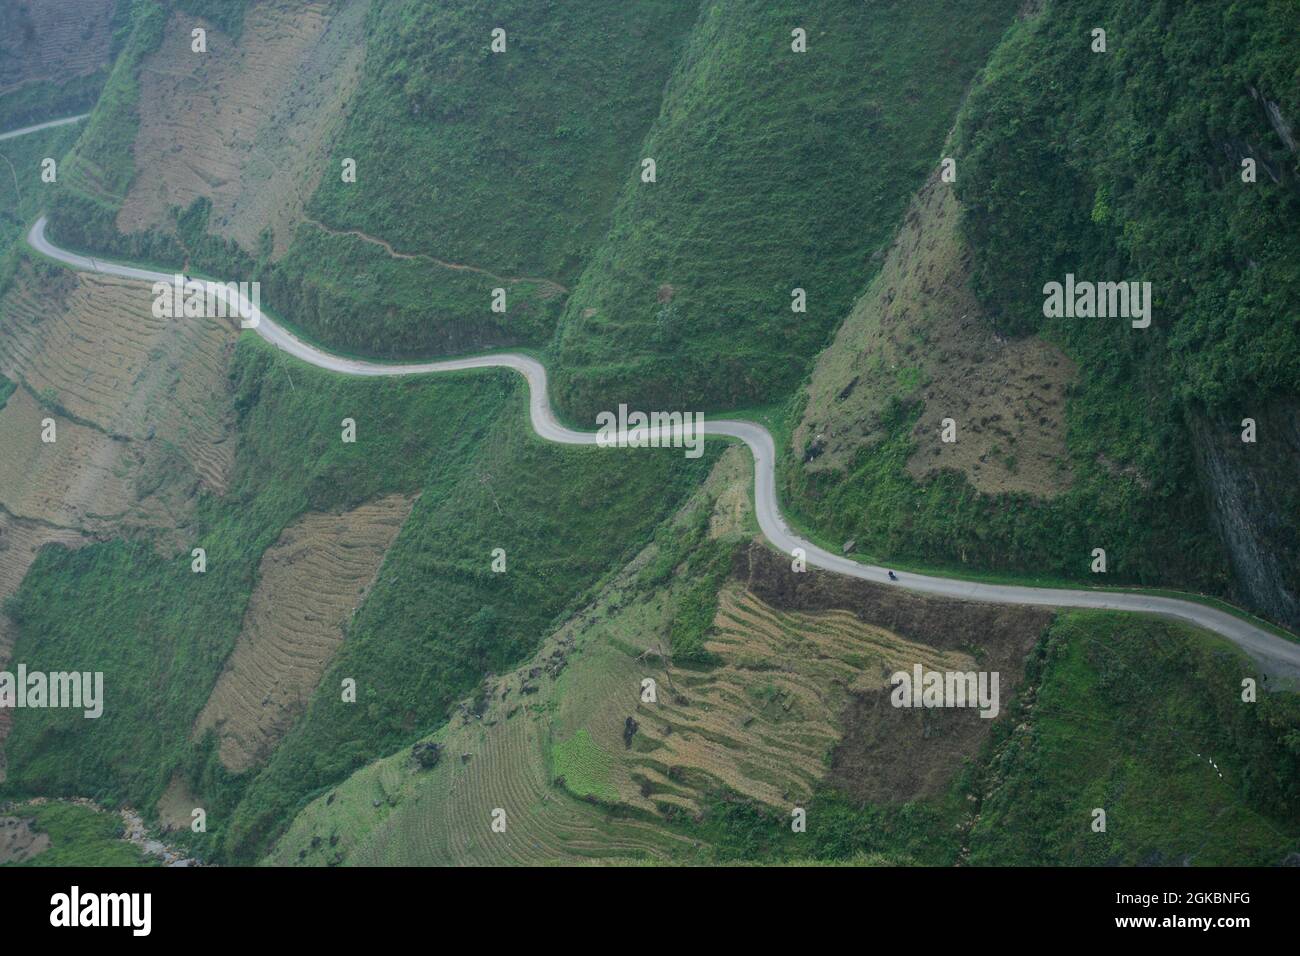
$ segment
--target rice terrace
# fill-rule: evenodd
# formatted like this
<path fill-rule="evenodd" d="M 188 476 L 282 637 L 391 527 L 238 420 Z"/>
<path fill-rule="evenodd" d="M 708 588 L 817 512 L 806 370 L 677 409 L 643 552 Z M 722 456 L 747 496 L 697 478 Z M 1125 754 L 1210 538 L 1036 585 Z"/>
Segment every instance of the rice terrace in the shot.
<path fill-rule="evenodd" d="M 813 866 L 830 887 L 852 866 L 873 895 L 904 869 L 925 887 L 899 896 L 899 919 L 939 891 L 965 914 L 1008 891 L 1032 917 L 1097 926 L 1243 927 L 1283 919 L 1275 875 L 1300 862 L 1300 243 L 1300 8 L 1288 0 L 822 0 L 3 0 L 0 24 L 0 867 L 39 905 L 12 904 L 23 925 L 144 937 L 194 929 L 177 894 L 199 877 L 257 911 L 314 892 L 324 907 L 422 906 L 392 867 L 636 868 L 638 876 L 738 866 L 771 879 Z M 261 881 L 293 867 L 340 868 L 312 886 Z"/>

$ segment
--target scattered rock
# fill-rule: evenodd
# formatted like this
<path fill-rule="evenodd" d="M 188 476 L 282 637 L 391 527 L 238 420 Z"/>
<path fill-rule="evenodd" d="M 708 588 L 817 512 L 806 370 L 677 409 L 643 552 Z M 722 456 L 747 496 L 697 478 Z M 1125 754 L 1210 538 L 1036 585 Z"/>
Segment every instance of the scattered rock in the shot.
<path fill-rule="evenodd" d="M 439 762 L 442 752 L 442 746 L 432 741 L 414 745 L 412 749 L 412 756 L 423 770 L 431 769 Z M 378 806 L 378 800 L 375 805 Z"/>

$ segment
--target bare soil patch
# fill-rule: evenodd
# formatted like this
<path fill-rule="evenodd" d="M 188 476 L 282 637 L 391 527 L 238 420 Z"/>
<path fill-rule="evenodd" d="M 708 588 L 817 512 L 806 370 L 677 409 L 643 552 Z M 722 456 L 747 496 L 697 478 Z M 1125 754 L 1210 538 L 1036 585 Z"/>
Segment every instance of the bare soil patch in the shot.
<path fill-rule="evenodd" d="M 193 810 L 204 806 L 204 802 L 193 794 L 182 777 L 175 774 L 157 802 L 156 809 L 159 829 L 165 834 L 177 830 L 188 830 L 193 822 Z"/>
<path fill-rule="evenodd" d="M 330 150 L 360 76 L 364 55 L 363 23 L 370 0 L 349 0 L 342 4 L 269 0 L 250 6 L 238 43 L 207 22 L 179 11 L 170 18 L 162 46 L 146 60 L 141 71 L 140 128 L 134 147 L 137 174 L 116 221 L 123 233 L 169 227 L 171 207 L 185 208 L 200 195 L 212 200 L 210 229 L 255 253 L 260 233 L 271 228 L 275 258 L 285 252 L 305 205 L 331 161 Z M 190 51 L 190 31 L 198 24 L 208 30 L 208 54 L 196 54 Z"/>
<path fill-rule="evenodd" d="M 343 641 L 346 626 L 372 584 L 385 555 L 409 513 L 414 498 L 392 494 L 341 514 L 309 513 L 294 523 L 262 557 L 258 584 L 251 597 L 241 636 L 194 728 L 196 738 L 212 727 L 218 735 L 221 763 L 236 773 L 261 763 L 305 708 L 332 656 Z"/>
<path fill-rule="evenodd" d="M 38 855 L 49 847 L 50 841 L 48 834 L 35 830 L 35 819 L 30 817 L 5 816 L 0 818 L 0 865 L 21 863 Z"/>
<path fill-rule="evenodd" d="M 942 670 L 948 667 L 928 664 L 921 651 L 943 660 L 965 659 L 974 663 L 955 669 L 999 672 L 1002 715 L 1023 679 L 1025 659 L 1053 618 L 1050 609 L 994 605 L 917 596 L 898 589 L 818 571 L 791 572 L 789 559 L 756 542 L 739 556 L 736 571 L 756 597 L 775 610 L 806 612 L 840 611 L 917 646 L 889 659 L 878 655 L 865 662 L 862 678 L 844 682 L 848 700 L 840 718 L 843 737 L 832 751 L 828 782 L 855 798 L 876 802 L 899 802 L 943 792 L 967 759 L 977 755 L 995 720 L 981 718 L 976 709 L 903 709 L 891 705 L 885 668 L 906 670 L 916 663 Z"/>
<path fill-rule="evenodd" d="M 912 435 L 916 444 L 906 468 L 918 480 L 946 468 L 960 471 L 983 493 L 1023 492 L 1047 499 L 1059 495 L 1071 485 L 1064 413 L 1068 387 L 1076 376 L 1075 366 L 1059 348 L 1039 339 L 1003 340 L 987 321 L 969 285 L 971 257 L 958 228 L 960 206 L 937 172 L 917 195 L 877 278 L 841 327 L 832 346 L 818 360 L 809 389 L 809 402 L 792 441 L 809 471 L 846 470 L 861 447 L 869 447 L 886 437 L 881 414 L 891 400 L 924 405 Z M 944 418 L 955 421 L 956 442 L 940 441 Z"/>

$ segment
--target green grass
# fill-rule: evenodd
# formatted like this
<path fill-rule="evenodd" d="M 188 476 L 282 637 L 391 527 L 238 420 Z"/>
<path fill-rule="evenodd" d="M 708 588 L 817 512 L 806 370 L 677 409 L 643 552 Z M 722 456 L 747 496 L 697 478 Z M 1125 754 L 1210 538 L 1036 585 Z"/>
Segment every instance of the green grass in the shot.
<path fill-rule="evenodd" d="M 565 788 L 579 798 L 592 798 L 607 802 L 617 802 L 618 793 L 609 780 L 614 759 L 592 741 L 589 733 L 582 728 L 566 741 L 553 743 L 551 750 L 552 771 L 555 778 L 563 778 Z"/>
<path fill-rule="evenodd" d="M 16 816 L 34 818 L 36 829 L 49 835 L 50 847 L 20 865 L 30 867 L 143 866 L 154 865 L 139 848 L 123 839 L 123 822 L 116 813 L 100 812 L 82 805 L 52 801 L 43 804 L 17 807 Z"/>
<path fill-rule="evenodd" d="M 970 77 L 1012 17 L 1016 4 L 999 0 L 869 4 L 839 0 L 809 6 L 789 0 L 709 0 L 664 93 L 662 108 L 638 155 L 657 162 L 657 183 L 642 183 L 639 165 L 629 165 L 608 237 L 594 253 L 568 303 L 555 344 L 557 399 L 563 408 L 580 418 L 589 417 L 615 399 L 644 408 L 724 408 L 772 403 L 793 390 L 874 269 L 869 257 L 887 242 L 911 194 L 938 161 L 938 153 Z M 799 286 L 808 292 L 808 313 L 792 313 L 790 291 Z M 793 27 L 807 29 L 808 53 L 791 52 Z"/>
<path fill-rule="evenodd" d="M 41 163 L 46 158 L 56 159 L 56 172 L 60 171 L 64 155 L 78 136 L 82 124 L 70 124 L 0 142 L 0 293 L 6 288 L 16 266 L 17 246 L 29 221 L 33 220 L 52 192 L 58 188 L 57 183 L 49 184 L 41 182 Z"/>
<path fill-rule="evenodd" d="M 550 336 L 563 305 L 563 296 L 540 283 L 513 283 L 476 273 L 442 268 L 434 264 L 393 259 L 384 249 L 355 237 L 333 236 L 309 225 L 300 227 L 288 254 L 263 273 L 264 293 L 269 300 L 286 305 L 293 324 L 334 348 L 387 358 L 417 355 L 450 355 L 525 342 L 542 343 Z M 493 288 L 506 288 L 506 313 L 491 312 Z"/>
<path fill-rule="evenodd" d="M 124 25 L 124 48 L 115 62 L 65 173 L 76 189 L 102 201 L 120 201 L 125 195 L 134 174 L 133 145 L 138 128 L 139 68 L 145 56 L 161 43 L 166 17 L 165 8 L 152 0 L 140 0 L 130 5 L 130 23 Z"/>
<path fill-rule="evenodd" d="M 570 285 L 608 227 L 608 215 L 658 105 L 661 90 L 697 10 L 694 0 L 650 0 L 633 4 L 542 4 L 521 0 L 494 3 L 490 8 L 464 0 L 429 5 L 410 1 L 374 5 L 369 15 L 366 69 L 333 155 L 358 159 L 357 182 L 326 175 L 309 206 L 309 215 L 336 229 L 356 229 L 390 242 L 396 250 L 483 269 L 499 277 L 524 277 Z M 564 300 L 528 283 L 509 284 L 506 316 L 488 312 L 490 290 L 504 282 L 469 272 L 454 272 L 423 261 L 387 260 L 384 251 L 304 225 L 278 275 L 311 297 L 292 318 L 336 346 L 389 356 L 459 352 L 501 344 L 546 344 L 555 327 Z M 369 287 L 341 280 L 333 261 L 352 258 L 364 251 Z M 492 29 L 507 30 L 507 52 L 489 52 Z"/>
<path fill-rule="evenodd" d="M 1014 712 L 1002 727 L 982 785 L 987 794 L 970 842 L 972 864 L 1131 865 L 1143 864 L 1271 865 L 1300 847 L 1300 748 L 1295 729 L 1300 722 L 1300 697 L 1291 693 L 1262 694 L 1256 703 L 1243 703 L 1241 677 L 1258 675 L 1257 668 L 1221 639 L 1178 625 L 1101 612 L 1071 612 L 1060 616 L 1049 632 L 1042 659 L 1030 671 L 1039 686 L 1033 706 Z M 1105 809 L 1108 829 L 1100 834 L 1091 830 L 1093 808 Z"/>

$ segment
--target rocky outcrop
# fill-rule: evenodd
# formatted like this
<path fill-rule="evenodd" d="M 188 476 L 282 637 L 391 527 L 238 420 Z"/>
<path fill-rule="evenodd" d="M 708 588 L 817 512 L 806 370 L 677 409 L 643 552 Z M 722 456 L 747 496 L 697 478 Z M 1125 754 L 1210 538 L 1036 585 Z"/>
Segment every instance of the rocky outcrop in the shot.
<path fill-rule="evenodd" d="M 1300 489 L 1295 478 L 1300 469 L 1300 401 L 1288 400 L 1268 404 L 1255 416 L 1256 442 L 1244 442 L 1242 420 L 1193 412 L 1189 421 L 1196 445 L 1196 459 L 1214 525 L 1230 555 L 1240 598 L 1252 611 L 1291 628 L 1300 630 Z"/>

